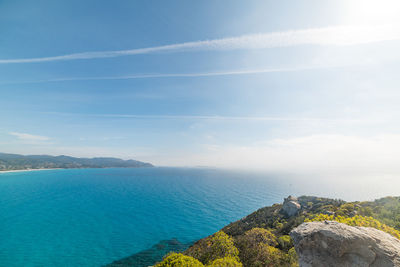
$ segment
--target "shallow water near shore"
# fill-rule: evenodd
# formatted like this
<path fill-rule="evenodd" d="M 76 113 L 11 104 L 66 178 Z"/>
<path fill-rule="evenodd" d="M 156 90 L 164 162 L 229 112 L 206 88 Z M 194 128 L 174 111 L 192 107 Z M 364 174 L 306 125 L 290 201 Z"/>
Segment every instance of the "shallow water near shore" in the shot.
<path fill-rule="evenodd" d="M 200 168 L 146 168 L 128 169 L 112 168 L 110 169 L 86 169 L 52 170 L 44 172 L 25 172 L 5 173 L 0 175 L 0 266 L 101 266 L 123 259 L 128 262 L 144 262 L 143 266 L 161 257 L 163 253 L 171 249 L 183 249 L 192 242 L 213 233 L 230 222 L 237 220 L 261 207 L 281 202 L 288 194 L 297 195 L 304 194 L 338 198 L 347 200 L 370 199 L 396 193 L 391 181 L 381 181 L 378 188 L 371 182 L 362 183 L 358 188 L 349 185 L 349 181 L 337 182 L 316 180 L 307 182 L 302 180 L 257 173 L 238 172 Z"/>

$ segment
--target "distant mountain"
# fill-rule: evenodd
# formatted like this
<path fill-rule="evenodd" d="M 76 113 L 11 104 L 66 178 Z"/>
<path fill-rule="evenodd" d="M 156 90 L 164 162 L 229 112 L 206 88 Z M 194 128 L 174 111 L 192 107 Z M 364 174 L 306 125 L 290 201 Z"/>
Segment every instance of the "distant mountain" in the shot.
<path fill-rule="evenodd" d="M 0 153 L 0 171 L 11 170 L 38 169 L 61 168 L 99 168 L 122 167 L 126 168 L 147 167 L 153 167 L 152 164 L 134 160 L 124 160 L 117 158 L 100 157 L 96 158 L 77 158 L 63 155 L 59 156 L 39 155 L 29 155 L 27 156 L 15 154 Z"/>

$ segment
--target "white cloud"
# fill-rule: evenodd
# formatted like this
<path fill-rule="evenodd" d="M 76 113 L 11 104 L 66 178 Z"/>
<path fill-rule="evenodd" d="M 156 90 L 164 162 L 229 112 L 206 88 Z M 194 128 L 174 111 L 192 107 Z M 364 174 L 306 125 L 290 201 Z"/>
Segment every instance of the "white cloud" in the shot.
<path fill-rule="evenodd" d="M 305 45 L 327 45 L 344 46 L 394 40 L 400 40 L 400 25 L 379 25 L 377 26 L 340 26 L 280 32 L 253 34 L 227 38 L 189 42 L 160 46 L 126 50 L 89 52 L 78 53 L 56 56 L 36 58 L 14 59 L 0 59 L 0 64 L 45 62 L 54 61 L 85 59 L 107 58 L 164 52 L 183 52 L 201 50 L 225 50 L 248 49 L 259 49 Z"/>
<path fill-rule="evenodd" d="M 50 140 L 50 138 L 46 136 L 34 135 L 26 133 L 13 132 L 9 132 L 10 135 L 17 137 L 18 140 L 20 140 L 25 143 L 29 144 L 44 143 Z"/>

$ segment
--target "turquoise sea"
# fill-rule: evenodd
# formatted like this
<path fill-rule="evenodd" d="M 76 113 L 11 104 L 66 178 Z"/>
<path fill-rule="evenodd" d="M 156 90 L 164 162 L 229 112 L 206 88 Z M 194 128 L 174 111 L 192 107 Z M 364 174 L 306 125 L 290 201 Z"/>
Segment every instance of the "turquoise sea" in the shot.
<path fill-rule="evenodd" d="M 230 222 L 237 220 L 261 207 L 281 202 L 288 194 L 299 195 L 304 194 L 340 198 L 347 200 L 370 199 L 394 193 L 395 188 L 390 181 L 380 183 L 380 188 L 371 183 L 352 184 L 346 181 L 346 185 L 326 180 L 311 179 L 307 182 L 303 180 L 269 174 L 238 172 L 200 168 L 148 168 L 126 169 L 110 168 L 112 169 L 78 169 L 37 171 L 0 174 L 0 266 L 102 266 L 126 257 L 122 262 L 128 262 L 133 266 L 147 266 L 170 249 L 183 249 L 196 240 L 211 234 Z"/>

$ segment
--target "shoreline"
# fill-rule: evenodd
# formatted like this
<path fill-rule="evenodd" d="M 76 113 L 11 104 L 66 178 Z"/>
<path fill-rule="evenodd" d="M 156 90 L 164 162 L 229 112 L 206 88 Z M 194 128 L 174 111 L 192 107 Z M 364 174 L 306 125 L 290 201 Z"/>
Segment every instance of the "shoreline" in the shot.
<path fill-rule="evenodd" d="M 29 169 L 13 170 L 9 170 L 1 171 L 0 169 L 0 174 L 5 173 L 15 173 L 22 172 L 39 171 L 50 170 L 54 170 L 65 169 L 63 168 L 43 168 L 41 169 Z"/>
<path fill-rule="evenodd" d="M 4 170 L 6 171 L 0 170 L 0 174 L 5 173 L 11 173 L 26 172 L 35 171 L 54 170 L 60 170 L 79 169 L 101 169 L 120 168 L 134 168 L 132 169 L 141 168 L 155 168 L 155 166 L 147 167 L 149 166 L 144 166 L 140 167 L 103 167 L 105 168 L 99 167 L 92 167 L 74 168 L 49 168 L 33 169 L 29 169 L 11 170 Z"/>

